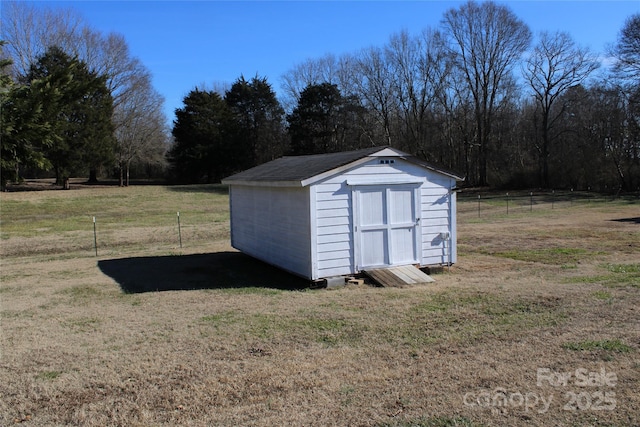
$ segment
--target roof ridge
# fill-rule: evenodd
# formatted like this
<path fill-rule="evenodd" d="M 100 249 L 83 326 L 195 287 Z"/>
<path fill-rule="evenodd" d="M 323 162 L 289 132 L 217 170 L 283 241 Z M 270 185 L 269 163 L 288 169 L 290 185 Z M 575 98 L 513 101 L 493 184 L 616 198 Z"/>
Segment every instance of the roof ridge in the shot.
<path fill-rule="evenodd" d="M 367 152 L 371 151 L 373 152 L 380 151 L 387 148 L 391 148 L 391 145 L 386 145 L 382 146 L 375 146 L 353 150 L 345 151 L 333 152 L 323 153 L 291 155 L 284 155 L 279 158 L 294 158 L 311 157 L 320 156 L 339 155 L 343 155 L 354 154 L 360 152 Z"/>

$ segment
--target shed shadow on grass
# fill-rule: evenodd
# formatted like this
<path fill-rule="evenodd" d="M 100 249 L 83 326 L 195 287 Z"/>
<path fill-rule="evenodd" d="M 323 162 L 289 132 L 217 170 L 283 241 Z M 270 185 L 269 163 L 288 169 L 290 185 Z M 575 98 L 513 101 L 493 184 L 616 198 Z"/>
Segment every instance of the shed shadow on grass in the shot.
<path fill-rule="evenodd" d="M 124 258 L 98 261 L 98 266 L 103 273 L 116 281 L 124 293 L 138 293 L 177 290 L 248 288 L 254 287 L 287 290 L 299 290 L 311 287 L 309 281 L 272 266 L 239 252 L 220 252 L 216 253 L 167 256 Z"/>
<path fill-rule="evenodd" d="M 620 222 L 624 222 L 631 223 L 640 224 L 640 217 L 633 217 L 629 218 L 624 218 L 614 219 L 610 221 Z"/>

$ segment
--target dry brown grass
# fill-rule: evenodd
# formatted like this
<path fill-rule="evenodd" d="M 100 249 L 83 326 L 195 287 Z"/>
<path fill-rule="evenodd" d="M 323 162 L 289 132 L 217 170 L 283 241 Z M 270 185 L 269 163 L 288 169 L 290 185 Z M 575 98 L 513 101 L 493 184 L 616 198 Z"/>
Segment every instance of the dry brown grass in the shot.
<path fill-rule="evenodd" d="M 628 219 L 640 217 L 638 203 L 599 203 L 489 217 L 477 219 L 473 203 L 461 203 L 459 218 L 459 263 L 430 285 L 391 290 L 359 285 L 337 290 L 288 290 L 301 286 L 298 280 L 233 251 L 227 244 L 226 196 L 205 192 L 198 194 L 151 188 L 95 190 L 96 204 L 122 194 L 137 198 L 140 212 L 157 209 L 156 199 L 164 201 L 170 214 L 195 197 L 190 213 L 187 244 L 181 251 L 173 237 L 174 229 L 158 220 L 105 226 L 109 244 L 98 259 L 91 255 L 91 230 L 59 229 L 55 222 L 36 225 L 55 231 L 28 234 L 28 225 L 17 226 L 2 216 L 0 412 L 1 425 L 210 425 L 389 425 L 394 426 L 501 425 L 640 425 L 640 339 L 640 224 Z M 616 386 L 580 387 L 573 376 L 565 386 L 536 385 L 538 368 L 575 373 L 576 369 L 617 374 Z M 52 198 L 73 197 L 73 192 L 1 194 L 1 203 L 43 204 L 28 215 L 42 216 L 63 202 L 50 203 Z M 518 396 L 553 398 L 547 412 L 518 405 Z M 475 397 L 504 392 L 513 399 L 505 405 L 479 406 Z M 599 392 L 615 393 L 615 409 L 594 409 Z M 564 410 L 572 392 L 580 396 L 582 409 Z M 117 219 L 117 207 L 103 206 L 105 214 Z M 209 196 L 215 206 L 200 206 Z M 158 192 L 157 197 L 143 196 L 144 192 Z"/>

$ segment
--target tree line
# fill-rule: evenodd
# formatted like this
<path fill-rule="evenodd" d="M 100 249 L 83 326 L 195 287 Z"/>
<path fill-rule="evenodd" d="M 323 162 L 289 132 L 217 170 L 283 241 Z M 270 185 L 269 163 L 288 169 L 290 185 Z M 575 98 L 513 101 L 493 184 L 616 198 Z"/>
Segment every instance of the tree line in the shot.
<path fill-rule="evenodd" d="M 292 155 L 315 154 L 342 151 L 369 145 L 374 141 L 359 140 L 359 131 L 354 128 L 358 118 L 364 111 L 357 101 L 343 96 L 336 85 L 326 83 L 308 86 L 301 94 L 299 103 L 290 114 L 286 114 L 273 89 L 266 78 L 256 76 L 249 80 L 242 76 L 222 95 L 215 91 L 195 88 L 183 100 L 184 106 L 176 110 L 176 117 L 172 131 L 174 143 L 168 154 L 171 177 L 174 181 L 184 183 L 203 182 L 217 182 L 232 173 L 246 169 L 288 154 Z"/>
<path fill-rule="evenodd" d="M 22 174 L 38 174 L 41 170 L 53 173 L 58 184 L 64 184 L 69 177 L 86 176 L 90 182 L 96 182 L 99 175 L 119 175 L 121 185 L 128 185 L 131 167 L 146 170 L 164 170 L 166 163 L 165 154 L 170 142 L 166 119 L 162 109 L 164 99 L 152 86 L 150 73 L 140 61 L 131 55 L 124 37 L 114 33 L 105 35 L 92 29 L 76 14 L 68 10 L 38 9 L 26 3 L 8 2 L 3 4 L 0 66 L 1 136 L 0 172 L 3 189 L 8 181 L 18 181 Z"/>
<path fill-rule="evenodd" d="M 428 28 L 416 35 L 404 31 L 391 35 L 387 43 L 338 57 L 331 55 L 298 63 L 282 77 L 283 92 L 279 100 L 266 77 L 239 78 L 225 90 L 192 89 L 175 112 L 170 149 L 163 155 L 169 131 L 162 128 L 159 109 L 162 99 L 148 83 L 148 72 L 126 52 L 124 41 L 116 36 L 83 38 L 82 49 L 63 37 L 52 39 L 97 78 L 103 77 L 112 100 L 113 156 L 120 171 L 126 171 L 132 162 L 152 164 L 167 160 L 169 178 L 180 183 L 216 182 L 225 176 L 281 156 L 333 152 L 372 146 L 390 145 L 424 159 L 466 174 L 468 185 L 489 186 L 592 189 L 606 191 L 636 191 L 640 183 L 640 13 L 629 17 L 606 55 L 613 65 L 602 71 L 598 55 L 578 45 L 566 32 L 544 32 L 534 37 L 527 25 L 503 4 L 470 1 L 445 13 L 438 28 Z M 19 155 L 19 164 L 43 165 L 49 160 L 44 148 Z M 115 161 L 90 148 L 94 156 L 81 162 L 87 172 Z M 18 98 L 23 86 L 48 87 L 43 75 L 9 90 Z M 27 55 L 12 55 L 8 57 L 17 59 L 17 75 L 28 75 Z M 25 134 L 23 148 L 37 140 Z M 38 144 L 53 145 L 55 141 L 44 138 Z M 19 43 L 10 40 L 14 54 Z M 104 60 L 118 57 L 126 61 Z M 114 71 L 109 64 L 119 64 Z"/>
<path fill-rule="evenodd" d="M 210 180 L 282 155 L 323 153 L 389 144 L 409 153 L 464 173 L 469 185 L 540 188 L 590 188 L 603 191 L 636 191 L 640 184 L 640 14 L 629 17 L 608 54 L 614 66 L 597 74 L 600 63 L 596 54 L 578 45 L 566 32 L 541 32 L 534 43 L 530 28 L 507 7 L 496 3 L 471 1 L 444 14 L 440 29 L 427 29 L 414 36 L 405 31 L 392 35 L 386 45 L 338 57 L 330 55 L 298 64 L 282 77 L 285 93 L 279 109 L 266 78 L 240 79 L 223 97 L 209 91 L 206 96 L 234 122 L 235 130 L 218 127 L 208 133 L 216 142 L 207 144 L 194 127 L 190 144 L 208 146 L 212 161 L 207 163 L 215 172 L 199 172 Z M 192 109 L 195 98 L 201 99 L 206 93 L 196 90 L 184 99 L 185 107 L 179 110 L 173 127 L 174 144 L 170 161 L 175 171 L 184 171 L 189 138 L 183 115 Z M 262 114 L 259 97 L 272 108 L 269 115 Z M 246 102 L 237 102 L 241 93 L 247 95 Z"/>

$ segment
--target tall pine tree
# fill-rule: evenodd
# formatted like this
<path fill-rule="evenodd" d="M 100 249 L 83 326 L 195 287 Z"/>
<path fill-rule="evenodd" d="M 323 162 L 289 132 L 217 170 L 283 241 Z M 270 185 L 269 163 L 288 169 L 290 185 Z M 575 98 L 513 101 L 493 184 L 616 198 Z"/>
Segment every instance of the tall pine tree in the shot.
<path fill-rule="evenodd" d="M 7 67 L 11 65 L 11 61 L 3 59 L 0 64 L 0 186 L 4 191 L 7 182 L 20 180 L 20 168 L 25 167 L 36 169 L 44 169 L 50 166 L 42 151 L 42 147 L 51 143 L 52 137 L 47 123 L 42 121 L 43 99 L 42 95 L 49 86 L 46 80 L 34 80 L 30 86 L 20 85 L 14 82 L 5 71 Z M 0 46 L 4 43 L 0 42 Z"/>
<path fill-rule="evenodd" d="M 172 173 L 174 179 L 181 183 L 214 182 L 218 181 L 229 173 L 229 162 L 232 157 L 233 145 L 229 143 L 227 136 L 230 120 L 230 115 L 227 107 L 220 95 L 212 91 L 203 91 L 196 88 L 189 93 L 184 99 L 184 107 L 176 110 L 176 117 L 172 131 L 175 141 L 168 155 Z"/>
<path fill-rule="evenodd" d="M 284 110 L 277 99 L 275 93 L 266 78 L 253 77 L 249 82 L 244 77 L 240 77 L 225 94 L 225 100 L 232 115 L 235 130 L 233 134 L 233 144 L 237 147 L 241 147 L 240 156 L 233 166 L 238 170 L 255 166 L 274 159 L 283 155 L 287 149 L 287 141 L 284 123 Z"/>
<path fill-rule="evenodd" d="M 97 181 L 97 172 L 101 167 L 113 165 L 115 143 L 111 118 L 113 110 L 113 101 L 106 84 L 106 76 L 100 76 L 89 70 L 85 63 L 71 57 L 58 47 L 51 47 L 30 69 L 25 82 L 28 85 L 40 79 L 47 79 L 51 89 L 45 93 L 44 105 L 41 119 L 48 123 L 54 137 L 52 144 L 44 149 L 45 155 L 52 165 L 56 175 L 56 182 L 61 185 L 68 177 L 90 173 L 90 181 Z"/>

